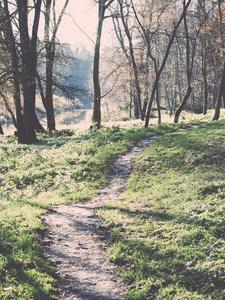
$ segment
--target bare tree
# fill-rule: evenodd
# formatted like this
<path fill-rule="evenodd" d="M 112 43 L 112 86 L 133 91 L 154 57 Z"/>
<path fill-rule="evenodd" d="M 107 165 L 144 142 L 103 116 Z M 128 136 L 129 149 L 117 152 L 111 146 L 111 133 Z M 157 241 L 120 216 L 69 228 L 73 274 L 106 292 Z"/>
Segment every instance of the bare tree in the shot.
<path fill-rule="evenodd" d="M 225 60 L 224 62 L 223 70 L 222 74 L 219 88 L 219 92 L 218 93 L 216 105 L 215 112 L 213 119 L 213 121 L 218 120 L 220 115 L 221 100 L 224 92 L 225 86 Z"/>
<path fill-rule="evenodd" d="M 128 1 L 118 0 L 120 9 L 120 16 L 122 20 L 123 26 L 128 40 L 129 46 L 129 50 L 131 59 L 131 63 L 133 68 L 134 78 L 135 85 L 137 96 L 137 102 L 136 106 L 137 108 L 137 112 L 136 116 L 137 118 L 139 117 L 143 120 L 144 118 L 141 101 L 141 93 L 139 79 L 138 73 L 138 69 L 134 54 L 134 50 L 131 33 L 129 28 L 128 23 L 124 15 L 124 5 L 125 3 L 125 7 L 129 10 L 129 6 L 132 5 L 127 3 L 127 2 Z"/>
<path fill-rule="evenodd" d="M 98 24 L 96 40 L 94 53 L 93 74 L 94 94 L 94 96 L 93 103 L 94 101 L 93 114 L 92 120 L 94 127 L 95 125 L 98 129 L 101 125 L 101 100 L 102 94 L 101 96 L 100 79 L 99 75 L 100 59 L 100 54 L 101 40 L 103 25 L 105 18 L 105 13 L 106 11 L 113 2 L 115 0 L 99 0 L 98 3 Z"/>
<path fill-rule="evenodd" d="M 189 0 L 185 6 L 183 7 L 183 11 L 181 16 L 179 20 L 175 26 L 174 25 L 174 29 L 169 39 L 168 45 L 162 62 L 161 66 L 158 71 L 153 86 L 150 100 L 148 104 L 148 106 L 145 123 L 145 127 L 148 127 L 149 123 L 150 114 L 152 105 L 154 99 L 155 93 L 157 89 L 159 80 L 162 72 L 165 66 L 167 59 L 169 55 L 170 50 L 175 38 L 177 30 L 179 27 L 182 21 L 191 2 L 191 0 Z"/>
<path fill-rule="evenodd" d="M 190 53 L 190 39 L 187 22 L 187 18 L 186 13 L 185 13 L 183 18 L 185 31 L 186 49 L 186 69 L 187 79 L 188 85 L 186 93 L 182 101 L 177 109 L 175 113 L 174 122 L 177 123 L 178 123 L 179 118 L 180 114 L 184 108 L 189 97 L 190 96 L 193 89 L 191 85 L 192 74 L 194 58 L 196 41 L 197 37 L 195 40 L 195 42 L 193 47 L 192 56 Z M 184 0 L 183 3 L 184 10 L 185 10 L 186 0 Z"/>
<path fill-rule="evenodd" d="M 35 123 L 36 116 L 35 111 L 36 83 L 37 56 L 36 49 L 37 51 L 37 36 L 39 24 L 41 7 L 41 0 L 36 0 L 34 8 L 34 17 L 32 27 L 32 34 L 30 39 L 29 33 L 28 16 L 28 0 L 17 0 L 17 5 L 19 22 L 20 44 L 21 48 L 22 68 L 21 80 L 23 89 L 24 106 L 24 110 L 23 127 L 22 136 L 20 142 L 22 143 L 31 144 L 36 142 Z"/>
<path fill-rule="evenodd" d="M 5 0 L 1 2 L 0 1 L 1 19 L 1 29 L 4 39 L 5 45 L 4 49 L 8 51 L 11 58 L 12 81 L 14 86 L 13 91 L 13 96 L 16 109 L 16 118 L 17 120 L 15 124 L 17 129 L 18 137 L 18 143 L 22 142 L 23 126 L 23 111 L 21 103 L 20 93 L 20 89 L 19 66 L 19 59 L 17 54 L 16 45 L 16 41 L 13 33 L 11 16 L 10 15 L 8 6 L 8 2 L 9 1 Z"/>
<path fill-rule="evenodd" d="M 140 27 L 144 41 L 147 47 L 147 53 L 145 67 L 144 73 L 145 75 L 145 97 L 143 107 L 143 116 L 145 116 L 147 108 L 148 100 L 148 77 L 149 73 L 148 68 L 148 63 L 149 57 L 152 61 L 154 66 L 154 70 L 157 77 L 158 70 L 158 67 L 157 60 L 153 55 L 151 49 L 152 48 L 151 44 L 153 36 L 157 33 L 158 29 L 159 28 L 155 28 L 151 33 L 151 28 L 150 28 L 152 20 L 152 11 L 155 3 L 152 0 L 150 11 L 148 11 L 149 23 L 147 26 L 144 26 L 139 18 L 133 2 L 133 0 L 131 0 L 132 9 L 133 9 L 135 17 Z M 156 95 L 156 99 L 158 115 L 158 122 L 160 125 L 161 121 L 161 116 L 159 99 L 158 86 L 157 84 Z M 143 19 L 143 11 L 141 15 Z"/>
<path fill-rule="evenodd" d="M 56 13 L 56 0 L 46 0 L 45 5 L 45 16 L 44 39 L 44 45 L 46 53 L 46 67 L 45 90 L 45 94 L 39 75 L 38 76 L 39 89 L 41 92 L 42 99 L 47 115 L 47 127 L 49 131 L 55 131 L 55 118 L 54 114 L 53 95 L 53 68 L 55 59 L 56 43 L 56 35 L 58 30 L 64 14 L 70 0 L 66 0 L 57 20 Z M 53 14 L 53 20 L 51 23 L 51 11 Z M 50 23 L 54 24 L 52 29 L 51 28 Z M 52 30 L 52 34 L 50 39 L 50 31 Z"/>

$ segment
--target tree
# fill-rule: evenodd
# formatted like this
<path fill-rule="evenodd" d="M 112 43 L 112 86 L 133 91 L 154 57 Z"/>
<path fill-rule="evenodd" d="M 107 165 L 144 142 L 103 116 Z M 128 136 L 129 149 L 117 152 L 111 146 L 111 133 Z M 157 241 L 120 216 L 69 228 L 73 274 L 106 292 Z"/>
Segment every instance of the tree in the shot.
<path fill-rule="evenodd" d="M 189 52 L 191 52 L 190 47 L 190 38 L 188 28 L 186 12 L 184 15 L 183 21 L 184 20 L 185 35 L 186 45 L 186 69 L 187 79 L 188 85 L 186 93 L 182 101 L 177 109 L 175 113 L 174 122 L 177 123 L 178 123 L 180 113 L 181 113 L 185 106 L 188 99 L 191 94 L 193 89 L 191 85 L 192 74 L 194 58 L 196 46 L 197 37 L 199 33 L 200 29 L 197 32 L 197 34 L 194 40 L 193 48 L 192 50 L 192 54 Z M 186 1 L 184 0 L 183 3 L 184 8 L 185 10 Z"/>
<path fill-rule="evenodd" d="M 10 15 L 8 5 L 8 1 L 4 0 L 2 4 L 0 1 L 1 19 L 1 30 L 4 40 L 0 41 L 3 47 L 3 51 L 5 49 L 9 53 L 11 60 L 11 65 L 12 79 L 14 87 L 13 89 L 13 96 L 16 109 L 16 120 L 17 118 L 16 125 L 18 136 L 18 143 L 22 142 L 23 136 L 23 112 L 21 103 L 20 90 L 19 64 L 19 60 L 16 47 L 16 42 L 15 37 L 13 33 L 11 16 Z"/>
<path fill-rule="evenodd" d="M 189 0 L 185 6 L 184 6 L 182 15 L 177 23 L 174 27 L 174 29 L 169 39 L 168 45 L 166 51 L 160 68 L 155 79 L 153 86 L 150 100 L 148 104 L 148 106 L 145 123 L 145 127 L 148 127 L 149 123 L 150 114 L 152 105 L 154 99 L 155 93 L 157 89 L 159 80 L 162 72 L 165 66 L 167 59 L 169 55 L 170 50 L 175 38 L 177 30 L 179 27 L 182 21 L 191 2 L 191 0 Z"/>
<path fill-rule="evenodd" d="M 94 127 L 95 125 L 98 129 L 101 125 L 101 100 L 102 94 L 101 96 L 100 80 L 99 76 L 100 58 L 100 54 L 101 40 L 103 25 L 105 17 L 105 13 L 106 11 L 113 2 L 115 0 L 99 0 L 98 3 L 98 23 L 96 40 L 94 52 L 93 74 L 94 94 L 93 105 L 94 103 L 92 120 Z"/>
<path fill-rule="evenodd" d="M 23 127 L 22 134 L 21 138 L 19 142 L 29 144 L 35 143 L 37 141 L 36 137 L 35 128 L 35 121 L 36 117 L 35 110 L 36 84 L 37 57 L 37 36 L 39 24 L 41 7 L 41 0 L 36 0 L 34 7 L 34 17 L 32 25 L 32 33 L 31 38 L 29 37 L 28 12 L 28 0 L 17 0 L 17 5 L 19 22 L 20 44 L 21 48 L 22 68 L 21 80 L 23 89 L 24 107 Z"/>
<path fill-rule="evenodd" d="M 45 89 L 45 95 L 44 90 L 41 84 L 40 77 L 39 80 L 39 87 L 42 92 L 42 99 L 47 115 L 47 127 L 49 131 L 54 131 L 55 129 L 54 104 L 53 106 L 53 68 L 55 59 L 56 43 L 56 35 L 68 4 L 70 0 L 66 0 L 57 20 L 56 17 L 56 0 L 46 0 L 45 5 L 45 16 L 44 39 L 44 43 L 46 58 L 46 76 L 45 80 L 46 84 Z M 53 13 L 53 27 L 51 30 L 50 26 L 51 14 L 51 10 Z M 50 31 L 52 31 L 52 35 L 50 39 Z"/>
<path fill-rule="evenodd" d="M 141 93 L 138 74 L 138 69 L 135 58 L 134 53 L 132 38 L 128 25 L 128 23 L 125 18 L 123 10 L 124 10 L 123 4 L 125 4 L 125 6 L 129 8 L 129 6 L 127 2 L 123 3 L 125 2 L 123 0 L 119 0 L 120 14 L 126 35 L 128 40 L 129 46 L 130 55 L 131 59 L 131 64 L 133 68 L 134 78 L 135 85 L 137 96 L 137 102 L 135 106 L 137 108 L 136 111 L 136 118 L 140 117 L 143 121 L 144 117 L 141 102 Z"/>
<path fill-rule="evenodd" d="M 220 111 L 221 101 L 224 91 L 225 87 L 225 60 L 224 63 L 223 70 L 222 74 L 219 88 L 219 92 L 217 98 L 215 113 L 213 118 L 213 122 L 215 120 L 218 120 L 220 115 Z"/>
<path fill-rule="evenodd" d="M 4 134 L 3 129 L 1 123 L 0 124 L 0 134 L 3 135 Z"/>
<path fill-rule="evenodd" d="M 148 102 L 148 78 L 149 74 L 148 67 L 148 63 L 149 57 L 152 61 L 154 66 L 154 70 L 157 78 L 158 68 L 157 59 L 153 56 L 151 48 L 151 44 L 153 37 L 157 32 L 159 28 L 154 28 L 154 29 L 151 33 L 151 28 L 150 28 L 152 24 L 153 14 L 154 0 L 151 2 L 151 6 L 149 7 L 148 8 L 149 4 L 148 2 L 147 9 L 149 21 L 146 25 L 144 25 L 145 21 L 144 13 L 145 12 L 141 11 L 141 16 L 143 20 L 143 24 L 141 21 L 134 6 L 133 0 L 131 0 L 132 9 L 133 9 L 135 17 L 140 27 L 143 37 L 145 43 L 147 48 L 147 52 L 146 61 L 144 68 L 145 80 L 145 97 L 143 107 L 143 116 L 145 116 Z M 156 95 L 156 99 L 158 114 L 158 124 L 162 123 L 161 122 L 161 116 L 159 99 L 158 86 L 157 84 Z M 146 11 L 146 6 L 145 9 Z"/>

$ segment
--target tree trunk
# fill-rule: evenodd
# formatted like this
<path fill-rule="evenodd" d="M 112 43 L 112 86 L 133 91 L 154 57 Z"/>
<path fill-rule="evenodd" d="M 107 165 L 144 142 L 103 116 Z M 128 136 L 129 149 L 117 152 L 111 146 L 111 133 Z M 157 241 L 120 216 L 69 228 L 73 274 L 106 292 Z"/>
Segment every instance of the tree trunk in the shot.
<path fill-rule="evenodd" d="M 45 22 L 44 39 L 46 54 L 46 83 L 45 94 L 44 98 L 42 97 L 43 104 L 45 108 L 47 116 L 47 127 L 50 132 L 55 130 L 55 117 L 54 115 L 53 96 L 52 88 L 53 84 L 53 70 L 55 46 L 55 37 L 52 37 L 52 42 L 50 41 L 50 37 L 49 33 L 50 29 L 50 16 L 51 10 L 52 0 L 47 0 L 45 6 Z M 39 89 L 41 84 L 40 79 L 39 81 Z"/>
<path fill-rule="evenodd" d="M 34 127 L 35 131 L 39 132 L 44 133 L 46 132 L 43 126 L 41 125 L 39 120 L 35 112 Z"/>
<path fill-rule="evenodd" d="M 54 131 L 56 128 L 54 111 L 53 96 L 53 69 L 55 57 L 55 47 L 56 35 L 64 14 L 70 0 L 66 0 L 62 9 L 59 16 L 58 20 L 56 22 L 56 15 L 55 11 L 56 9 L 55 5 L 55 1 L 53 1 L 53 6 L 52 8 L 54 17 L 53 24 L 53 30 L 51 40 L 50 37 L 50 19 L 52 0 L 47 0 L 45 4 L 45 22 L 44 37 L 44 41 L 46 53 L 46 82 L 45 97 L 42 97 L 43 104 L 45 108 L 47 116 L 47 127 L 49 131 Z M 39 80 L 39 89 L 41 84 Z"/>
<path fill-rule="evenodd" d="M 93 115 L 92 119 L 93 125 L 97 127 L 98 128 L 100 128 L 101 124 L 101 97 L 100 80 L 99 75 L 100 55 L 101 37 L 102 31 L 104 18 L 105 10 L 105 1 L 103 0 L 104 1 L 99 1 L 99 9 L 98 24 L 97 35 L 94 53 L 93 74 L 94 95 L 94 100 Z"/>
<path fill-rule="evenodd" d="M 175 113 L 174 122 L 177 123 L 178 123 L 179 118 L 180 114 L 184 108 L 187 101 L 192 91 L 192 87 L 190 86 L 189 85 L 186 93 L 180 105 L 176 111 Z"/>
<path fill-rule="evenodd" d="M 31 56 L 30 40 L 28 32 L 28 22 L 27 18 L 28 2 L 27 0 L 18 0 L 19 23 L 20 39 L 21 45 L 22 67 L 22 72 L 21 77 L 23 89 L 24 103 L 24 110 L 23 131 L 21 141 L 22 143 L 31 144 L 36 142 L 36 136 L 34 128 L 35 108 L 35 93 L 33 93 L 35 82 L 35 80 L 32 73 Z"/>
<path fill-rule="evenodd" d="M 18 142 L 20 143 L 22 138 L 23 122 L 23 111 L 21 103 L 20 92 L 19 70 L 18 62 L 18 58 L 16 48 L 16 44 L 12 28 L 12 25 L 10 21 L 10 16 L 8 6 L 8 1 L 4 0 L 4 10 L 5 18 L 3 22 L 3 32 L 5 36 L 6 40 L 6 45 L 11 57 L 12 68 L 13 72 L 13 81 L 14 87 L 13 92 L 13 96 L 16 109 L 16 120 L 12 119 L 14 124 L 17 129 L 18 137 Z M 0 6 L 2 8 L 1 3 Z"/>
<path fill-rule="evenodd" d="M 36 86 L 36 80 L 37 60 L 36 53 L 37 39 L 37 35 L 39 24 L 41 5 L 42 0 L 37 0 L 35 7 L 34 18 L 32 30 L 32 39 L 29 38 L 28 27 L 28 0 L 18 0 L 17 5 L 19 17 L 19 22 L 20 42 L 21 46 L 22 68 L 22 72 L 21 77 L 23 90 L 24 102 L 24 108 L 23 131 L 21 141 L 21 143 L 31 144 L 37 141 L 36 137 L 35 128 L 35 108 Z"/>
<path fill-rule="evenodd" d="M 3 135 L 4 135 L 3 129 L 1 123 L 0 124 L 0 134 Z"/>
<path fill-rule="evenodd" d="M 158 120 L 158 125 L 162 124 L 161 123 L 161 112 L 160 107 L 159 92 L 159 85 L 156 90 L 156 102 L 157 106 Z"/>
<path fill-rule="evenodd" d="M 207 81 L 205 77 L 204 78 L 204 95 L 203 110 L 203 115 L 206 115 L 207 113 L 208 98 L 208 94 Z"/>
<path fill-rule="evenodd" d="M 224 62 L 223 71 L 222 73 L 221 80 L 219 88 L 219 92 L 218 93 L 216 105 L 215 112 L 213 119 L 213 121 L 216 120 L 218 120 L 220 115 L 220 111 L 221 101 L 224 89 L 225 81 L 225 60 Z"/>
<path fill-rule="evenodd" d="M 47 50 L 46 48 L 46 97 L 45 95 L 46 107 L 45 105 L 47 116 L 47 127 L 50 132 L 55 130 L 55 118 L 54 114 L 53 95 L 53 89 L 52 91 L 53 83 L 53 70 L 54 56 L 49 49 Z"/>
<path fill-rule="evenodd" d="M 225 89 L 223 89 L 223 108 L 225 108 Z"/>

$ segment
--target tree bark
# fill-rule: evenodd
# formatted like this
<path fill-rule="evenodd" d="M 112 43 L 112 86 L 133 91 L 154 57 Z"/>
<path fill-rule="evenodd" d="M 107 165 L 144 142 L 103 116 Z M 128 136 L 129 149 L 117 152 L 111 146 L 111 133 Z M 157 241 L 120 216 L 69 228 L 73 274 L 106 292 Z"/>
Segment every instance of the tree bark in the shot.
<path fill-rule="evenodd" d="M 22 73 L 21 77 L 23 89 L 24 103 L 24 110 L 23 131 L 21 141 L 21 143 L 31 144 L 37 142 L 35 130 L 35 109 L 36 79 L 37 59 L 36 55 L 37 35 L 39 24 L 41 4 L 42 0 L 37 0 L 35 7 L 34 19 L 32 31 L 32 38 L 30 39 L 28 31 L 28 20 L 27 16 L 28 12 L 28 0 L 18 0 L 17 5 L 19 17 L 19 22 L 20 42 L 21 46 L 22 68 Z"/>
<path fill-rule="evenodd" d="M 4 135 L 3 129 L 1 123 L 0 124 L 0 135 Z"/>
<path fill-rule="evenodd" d="M 92 122 L 94 127 L 100 128 L 101 124 L 101 95 L 100 80 L 99 76 L 100 58 L 100 54 L 101 38 L 103 25 L 105 14 L 105 0 L 99 0 L 98 15 L 98 23 L 97 34 L 94 52 L 93 73 L 94 96 L 93 103 L 94 107 L 93 108 L 93 113 Z"/>
<path fill-rule="evenodd" d="M 186 93 L 183 99 L 183 100 L 178 108 L 175 113 L 174 122 L 177 123 L 178 123 L 180 114 L 184 108 L 186 103 L 188 99 L 191 94 L 192 90 L 192 87 L 190 86 L 189 85 Z"/>
<path fill-rule="evenodd" d="M 223 70 L 220 83 L 219 90 L 217 98 L 216 106 L 214 115 L 213 120 L 214 121 L 219 119 L 220 113 L 220 109 L 222 96 L 224 91 L 225 81 L 225 60 L 224 63 Z"/>
<path fill-rule="evenodd" d="M 204 74 L 203 78 L 204 82 L 204 95 L 203 110 L 203 115 L 206 115 L 207 113 L 208 97 L 208 88 L 206 76 Z"/>

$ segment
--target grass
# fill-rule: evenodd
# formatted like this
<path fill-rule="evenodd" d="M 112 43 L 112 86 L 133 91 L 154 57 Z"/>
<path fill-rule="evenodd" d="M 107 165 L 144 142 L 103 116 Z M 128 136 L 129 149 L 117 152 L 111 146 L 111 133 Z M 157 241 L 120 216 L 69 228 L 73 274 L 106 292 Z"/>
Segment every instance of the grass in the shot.
<path fill-rule="evenodd" d="M 102 219 L 102 228 L 110 232 L 112 237 L 109 255 L 111 261 L 118 265 L 119 272 L 124 280 L 130 287 L 126 295 L 128 299 L 218 299 L 225 299 L 225 171 L 225 144 L 224 121 L 207 124 L 200 128 L 165 135 L 157 139 L 139 158 L 126 190 L 116 203 L 107 205 L 96 212 Z"/>
<path fill-rule="evenodd" d="M 127 152 L 129 148 L 138 138 L 158 134 L 171 132 L 180 126 L 188 126 L 184 124 L 163 124 L 159 126 L 152 126 L 146 129 L 134 125 L 130 128 L 123 128 L 119 126 L 103 127 L 100 131 L 88 130 L 77 133 L 71 130 L 64 130 L 56 133 L 51 136 L 39 135 L 39 143 L 32 145 L 18 145 L 14 136 L 0 137 L 0 259 L 0 299 L 41 300 L 46 299 L 55 299 L 57 283 L 52 267 L 45 259 L 41 247 L 43 240 L 42 234 L 45 229 L 40 217 L 50 208 L 60 203 L 84 201 L 94 196 L 107 182 L 110 162 L 117 154 Z"/>

